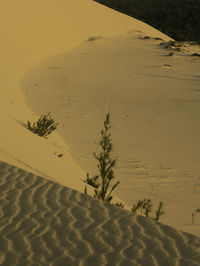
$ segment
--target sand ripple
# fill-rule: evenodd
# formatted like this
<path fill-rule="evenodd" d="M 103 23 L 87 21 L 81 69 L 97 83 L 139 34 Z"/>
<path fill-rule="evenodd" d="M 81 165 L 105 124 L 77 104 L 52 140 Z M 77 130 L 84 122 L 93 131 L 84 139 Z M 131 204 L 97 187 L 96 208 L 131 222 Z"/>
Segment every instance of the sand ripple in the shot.
<path fill-rule="evenodd" d="M 11 266 L 16 265 L 23 266 L 50 265 L 54 266 L 65 265 L 73 266 L 74 265 L 86 266 L 115 265 L 121 266 L 138 265 L 164 265 L 168 266 L 179 265 L 199 265 L 200 259 L 200 240 L 198 237 L 178 231 L 168 226 L 154 222 L 141 216 L 133 216 L 130 212 L 102 202 L 63 186 L 38 176 L 36 176 L 16 167 L 0 161 L 0 265 L 5 266 Z"/>

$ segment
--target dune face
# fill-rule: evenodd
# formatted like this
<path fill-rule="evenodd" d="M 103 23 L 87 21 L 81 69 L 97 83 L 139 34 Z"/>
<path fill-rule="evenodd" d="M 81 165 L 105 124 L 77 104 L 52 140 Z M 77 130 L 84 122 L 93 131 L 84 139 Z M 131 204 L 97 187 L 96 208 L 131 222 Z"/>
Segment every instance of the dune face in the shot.
<path fill-rule="evenodd" d="M 63 186 L 27 172 L 14 166 L 1 162 L 0 165 L 0 193 L 1 197 L 0 206 L 0 233 L 1 237 L 0 252 L 0 263 L 2 266 L 15 265 L 83 265 L 87 266 L 91 265 L 153 265 L 198 265 L 200 258 L 200 239 L 187 233 L 183 233 L 172 228 L 155 222 L 140 216 L 134 216 L 129 212 L 109 204 L 105 204 L 88 196 Z"/>
<path fill-rule="evenodd" d="M 181 52 L 175 52 L 174 56 L 168 56 L 172 48 L 167 44 L 159 45 L 163 41 L 147 38 L 145 34 L 133 31 L 122 35 L 114 37 L 103 37 L 85 41 L 78 47 L 70 51 L 48 59 L 31 69 L 23 79 L 21 85 L 27 95 L 26 98 L 29 105 L 37 114 L 46 113 L 51 109 L 54 113 L 57 121 L 62 121 L 62 126 L 59 131 L 69 146 L 70 151 L 75 161 L 87 172 L 97 174 L 96 162 L 93 158 L 93 152 L 98 150 L 98 143 L 105 115 L 109 110 L 111 114 L 112 132 L 112 138 L 114 145 L 114 157 L 119 156 L 116 174 L 121 183 L 116 194 L 123 201 L 130 206 L 139 199 L 152 197 L 157 206 L 159 200 L 166 202 L 166 214 L 162 221 L 180 229 L 192 233 L 200 234 L 199 218 L 197 217 L 195 226 L 191 225 L 191 214 L 199 205 L 199 152 L 200 118 L 199 111 L 200 95 L 197 89 L 199 82 L 198 70 L 200 61 L 191 57 L 192 51 L 199 48 L 186 44 L 180 48 Z"/>
<path fill-rule="evenodd" d="M 22 94 L 20 82 L 29 70 L 43 60 L 57 54 L 59 54 L 73 48 L 79 46 L 81 42 L 93 36 L 112 36 L 122 32 L 140 28 L 158 35 L 169 38 L 151 27 L 137 20 L 133 19 L 88 0 L 75 0 L 71 3 L 64 0 L 54 1 L 56 0 L 32 1 L 19 0 L 18 2 L 10 1 L 1 1 L 0 6 L 0 22 L 1 44 L 0 48 L 1 58 L 1 64 L 0 68 L 1 78 L 1 87 L 2 95 L 0 102 L 2 127 L 0 145 L 0 158 L 5 161 L 12 163 L 25 169 L 53 179 L 56 175 L 60 182 L 65 182 L 65 173 L 70 170 L 76 176 L 80 179 L 84 174 L 78 165 L 68 158 L 58 162 L 52 154 L 56 152 L 64 152 L 68 154 L 68 147 L 61 137 L 57 135 L 47 142 L 43 142 L 25 130 L 24 126 L 27 120 L 35 121 L 38 117 L 29 109 L 25 103 L 24 94 Z"/>

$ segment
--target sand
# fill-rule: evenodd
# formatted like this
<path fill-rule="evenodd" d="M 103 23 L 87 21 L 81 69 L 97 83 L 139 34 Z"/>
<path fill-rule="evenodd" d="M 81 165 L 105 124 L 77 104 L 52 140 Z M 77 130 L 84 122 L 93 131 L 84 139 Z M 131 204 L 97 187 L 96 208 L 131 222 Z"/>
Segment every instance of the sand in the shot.
<path fill-rule="evenodd" d="M 1 162 L 0 165 L 0 204 L 0 232 L 1 236 L 0 253 L 0 262 L 1 266 L 16 265 L 53 265 L 57 266 L 62 265 L 122 265 L 126 266 L 131 265 L 198 265 L 200 258 L 200 239 L 192 235 L 176 230 L 171 227 L 158 223 L 141 216 L 135 216 L 130 212 L 95 199 L 91 197 L 71 189 L 30 173 L 14 166 Z"/>
<path fill-rule="evenodd" d="M 3 194 L 0 193 L 2 222 L 0 229 L 4 238 L 2 265 L 23 265 L 62 265 L 61 259 L 69 261 L 69 265 L 92 265 L 92 259 L 99 259 L 99 265 L 114 265 L 109 261 L 116 259 L 116 265 L 145 265 L 145 260 L 151 261 L 151 265 L 189 265 L 196 265 L 199 258 L 199 238 L 188 234 L 200 235 L 200 214 L 195 215 L 195 223 L 192 225 L 192 214 L 199 207 L 200 193 L 199 178 L 200 145 L 199 86 L 200 82 L 199 57 L 190 55 L 200 52 L 200 46 L 188 43 L 182 44 L 181 48 L 159 45 L 163 41 L 167 42 L 171 38 L 144 23 L 112 10 L 89 0 L 75 0 L 71 3 L 63 0 L 28 1 L 23 0 L 15 1 L 0 1 L 0 28 L 1 38 L 0 51 L 1 59 L 0 70 L 1 76 L 0 83 L 1 87 L 0 108 L 1 125 L 0 142 L 1 178 Z M 115 198 L 125 204 L 125 210 L 99 202 L 79 192 L 84 191 L 86 172 L 96 173 L 96 164 L 92 154 L 97 150 L 100 134 L 107 111 L 111 113 L 112 135 L 114 146 L 114 156 L 119 156 L 116 170 L 116 177 L 121 183 L 115 192 Z M 164 203 L 165 212 L 160 221 L 168 225 L 157 224 L 140 216 L 135 217 L 128 211 L 136 201 L 145 198 L 152 198 L 155 207 L 161 199 Z M 46 139 L 36 136 L 26 129 L 27 120 L 36 121 L 40 115 L 50 111 L 59 124 L 59 129 Z M 91 228 L 96 228 L 97 239 L 93 240 L 91 235 L 87 235 Z M 64 218 L 57 219 L 57 215 L 61 210 L 61 216 L 65 218 L 64 207 L 72 222 Z M 63 233 L 63 226 L 70 229 L 67 234 Z M 93 214 L 93 203 L 99 211 Z M 138 255 L 134 262 L 132 257 L 135 251 Z M 5 240 L 10 229 L 10 241 Z M 29 227 L 21 234 L 22 226 Z M 76 210 L 80 211 L 80 216 L 73 214 Z M 70 210 L 69 206 L 74 204 L 76 208 Z M 62 202 L 63 194 L 69 195 Z M 41 253 L 38 247 L 40 242 L 42 247 Z M 69 233 L 72 249 L 68 242 Z M 170 52 L 174 52 L 174 56 L 168 56 Z M 153 258 L 149 252 L 155 251 Z M 81 236 L 81 229 L 86 230 Z M 82 216 L 86 211 L 86 219 Z M 112 227 L 108 221 L 113 221 Z M 52 251 L 55 246 L 57 252 Z M 83 221 L 80 225 L 77 220 Z"/>
<path fill-rule="evenodd" d="M 122 32 L 134 29 L 143 29 L 155 35 L 166 36 L 146 24 L 111 10 L 89 0 L 82 1 L 78 0 L 69 3 L 63 0 L 58 2 L 54 0 L 32 1 L 18 0 L 20 1 L 1 1 L 0 6 L 0 20 L 1 44 L 0 48 L 1 58 L 1 63 L 0 67 L 2 96 L 0 99 L 0 113 L 2 126 L 0 142 L 0 159 L 9 163 L 12 163 L 24 169 L 49 178 L 63 184 L 82 191 L 83 187 L 79 181 L 85 176 L 85 172 L 71 157 L 68 144 L 64 140 L 59 134 L 54 134 L 47 141 L 37 137 L 27 131 L 25 127 L 27 120 L 33 121 L 39 118 L 27 105 L 24 93 L 22 93 L 22 87 L 21 83 L 27 72 L 39 63 L 48 58 L 67 51 L 80 45 L 83 41 L 91 38 L 91 36 L 114 36 Z M 65 153 L 65 156 L 61 162 L 55 154 Z M 66 173 L 70 173 L 74 176 L 73 181 L 66 179 Z"/>
<path fill-rule="evenodd" d="M 182 230 L 200 235 L 200 220 L 197 214 L 196 225 L 191 224 L 191 215 L 199 206 L 199 173 L 200 147 L 199 143 L 200 127 L 199 103 L 200 99 L 199 88 L 199 76 L 198 72 L 200 59 L 190 56 L 195 50 L 200 51 L 199 47 L 194 47 L 189 44 L 180 52 L 176 52 L 173 57 L 167 55 L 171 51 L 160 46 L 161 40 L 143 39 L 146 35 L 134 31 L 114 37 L 104 37 L 91 41 L 86 40 L 78 47 L 70 51 L 45 60 L 29 71 L 21 82 L 28 104 L 38 115 L 52 111 L 56 120 L 61 124 L 59 132 L 69 146 L 69 150 L 74 160 L 86 172 L 97 174 L 97 163 L 94 159 L 93 152 L 98 152 L 98 142 L 106 113 L 110 111 L 112 127 L 112 139 L 114 146 L 113 157 L 118 157 L 118 163 L 115 171 L 116 177 L 121 183 L 114 194 L 121 199 L 129 209 L 138 199 L 151 198 L 156 206 L 161 199 L 165 204 L 166 214 L 161 221 Z"/>

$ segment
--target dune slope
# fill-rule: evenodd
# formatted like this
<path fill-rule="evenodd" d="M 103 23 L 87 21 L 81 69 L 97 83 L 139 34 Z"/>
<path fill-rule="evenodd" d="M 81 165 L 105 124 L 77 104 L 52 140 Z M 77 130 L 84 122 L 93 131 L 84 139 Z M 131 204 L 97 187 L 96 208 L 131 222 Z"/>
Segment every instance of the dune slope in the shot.
<path fill-rule="evenodd" d="M 60 136 L 56 134 L 45 141 L 35 136 L 26 130 L 25 126 L 26 120 L 35 121 L 38 117 L 27 106 L 22 92 L 20 83 L 26 72 L 43 60 L 51 56 L 64 52 L 77 46 L 84 40 L 94 35 L 100 36 L 103 35 L 109 36 L 133 29 L 143 29 L 162 36 L 164 35 L 151 27 L 137 20 L 133 19 L 95 3 L 90 0 L 75 0 L 70 2 L 63 0 L 43 0 L 45 1 L 33 0 L 29 1 L 23 0 L 15 1 L 10 0 L 6 1 L 0 1 L 0 32 L 1 36 L 0 53 L 1 60 L 0 67 L 1 78 L 0 83 L 1 90 L 0 105 L 1 128 L 0 147 L 0 159 L 16 165 L 37 174 L 53 179 L 56 177 L 57 181 L 70 186 L 76 189 L 82 190 L 79 180 L 84 175 L 84 171 L 71 159 L 69 152 L 68 146 Z M 65 158 L 61 162 L 54 154 L 65 153 Z M 66 173 L 71 173 L 76 181 L 66 180 Z"/>
<path fill-rule="evenodd" d="M 122 265 L 126 266 L 131 265 L 198 265 L 200 258 L 200 238 L 182 232 L 140 216 L 134 216 L 129 212 L 115 206 L 101 202 L 81 193 L 48 180 L 6 163 L 0 162 L 0 232 L 1 236 L 0 249 L 0 262 L 1 266 L 16 265 L 53 265 L 57 266 L 62 265 Z"/>
<path fill-rule="evenodd" d="M 45 60 L 30 70 L 21 82 L 29 106 L 37 113 L 46 113 L 51 109 L 54 113 L 55 117 L 62 125 L 59 130 L 69 147 L 70 152 L 73 158 L 84 171 L 93 174 L 97 173 L 97 163 L 93 157 L 93 152 L 98 151 L 98 143 L 106 112 L 111 112 L 112 138 L 114 146 L 113 157 L 119 157 L 117 166 L 115 170 L 116 176 L 121 183 L 115 192 L 118 197 L 131 207 L 138 199 L 151 198 L 157 207 L 159 200 L 164 201 L 166 214 L 161 220 L 165 223 L 191 233 L 200 234 L 200 218 L 198 213 L 194 225 L 191 224 L 191 215 L 199 206 L 200 195 L 199 178 L 200 143 L 199 139 L 200 131 L 200 118 L 199 69 L 200 59 L 190 55 L 196 51 L 200 51 L 198 46 L 183 43 L 179 51 L 175 51 L 176 47 L 167 49 L 160 45 L 161 40 L 153 38 L 147 38 L 144 33 L 132 31 L 113 37 L 103 37 L 85 41 L 78 47 Z M 174 50 L 174 56 L 167 55 Z"/>

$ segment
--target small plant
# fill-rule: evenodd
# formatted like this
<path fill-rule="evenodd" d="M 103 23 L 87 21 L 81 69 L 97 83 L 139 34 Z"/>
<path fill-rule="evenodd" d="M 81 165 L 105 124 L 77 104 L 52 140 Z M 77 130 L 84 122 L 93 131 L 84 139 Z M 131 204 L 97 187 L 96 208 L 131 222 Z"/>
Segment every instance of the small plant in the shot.
<path fill-rule="evenodd" d="M 50 134 L 56 129 L 57 129 L 59 123 L 55 123 L 54 119 L 51 118 L 50 111 L 49 113 L 45 115 L 41 115 L 37 122 L 34 122 L 32 126 L 31 123 L 28 119 L 27 124 L 28 129 L 34 133 L 35 134 L 39 134 L 37 135 L 45 137 Z"/>
<path fill-rule="evenodd" d="M 87 177 L 85 181 L 87 184 L 91 185 L 95 188 L 94 193 L 94 197 L 104 201 L 111 202 L 112 198 L 113 198 L 111 195 L 114 189 L 118 186 L 120 182 L 119 181 L 115 183 L 115 184 L 111 186 L 111 180 L 115 178 L 113 169 L 116 164 L 117 159 L 112 159 L 111 157 L 111 153 L 113 149 L 113 145 L 111 141 L 111 136 L 109 132 L 110 128 L 111 128 L 110 123 L 110 114 L 108 113 L 104 122 L 104 128 L 101 132 L 101 139 L 99 143 L 101 150 L 99 154 L 94 153 L 94 157 L 98 162 L 98 166 L 99 174 L 95 176 L 91 177 L 87 173 Z M 87 193 L 87 189 L 85 186 L 85 193 Z M 122 207 L 122 205 L 119 206 Z"/>
<path fill-rule="evenodd" d="M 150 214 L 152 211 L 153 203 L 152 205 L 152 200 L 150 199 L 146 199 L 142 200 L 138 200 L 136 204 L 134 204 L 132 209 L 131 209 L 134 214 L 136 214 L 138 210 L 140 210 L 140 214 L 143 215 L 144 215 L 148 218 Z M 153 218 L 156 222 L 157 221 L 159 220 L 161 215 L 165 213 L 162 210 L 163 206 L 163 202 L 160 201 L 158 208 L 155 212 L 155 217 Z"/>
<path fill-rule="evenodd" d="M 163 202 L 161 201 L 160 200 L 158 208 L 155 212 L 155 216 L 154 220 L 157 221 L 159 221 L 160 217 L 160 216 L 164 214 L 164 211 L 162 210 L 163 206 Z"/>
<path fill-rule="evenodd" d="M 137 204 L 135 206 L 134 204 L 132 210 L 135 214 L 140 208 L 141 214 L 142 216 L 143 214 L 147 217 L 149 217 L 149 213 L 151 212 L 152 208 L 152 201 L 149 199 L 145 199 L 143 200 L 138 200 Z"/>
<path fill-rule="evenodd" d="M 139 201 L 135 204 L 134 204 L 132 209 L 131 209 L 134 214 L 136 214 L 139 209 L 141 212 L 141 216 L 143 213 L 143 204 L 144 200 L 137 200 Z"/>
<path fill-rule="evenodd" d="M 195 222 L 195 214 L 200 213 L 200 208 L 197 208 L 195 212 L 192 213 L 192 224 L 196 223 Z"/>

